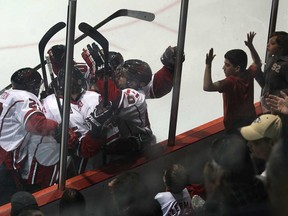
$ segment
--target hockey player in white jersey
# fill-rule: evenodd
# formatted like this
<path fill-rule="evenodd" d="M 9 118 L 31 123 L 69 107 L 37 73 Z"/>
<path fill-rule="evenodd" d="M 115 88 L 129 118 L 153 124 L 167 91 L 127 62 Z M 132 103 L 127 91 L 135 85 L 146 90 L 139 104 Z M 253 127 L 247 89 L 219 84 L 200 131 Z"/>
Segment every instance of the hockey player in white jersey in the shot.
<path fill-rule="evenodd" d="M 86 81 L 83 75 L 77 67 L 73 67 L 71 83 L 70 114 L 69 122 L 69 126 L 74 132 L 78 134 L 79 141 L 76 146 L 75 152 L 72 152 L 69 157 L 73 158 L 72 163 L 68 164 L 68 168 L 70 164 L 69 174 L 68 176 L 79 174 L 85 171 L 88 160 L 88 158 L 92 157 L 96 155 L 100 152 L 102 146 L 109 138 L 113 139 L 113 135 L 118 136 L 118 128 L 114 127 L 110 128 L 105 137 L 102 137 L 100 133 L 93 131 L 97 128 L 88 127 L 86 123 L 86 118 L 89 117 L 99 103 L 100 99 L 100 95 L 93 91 L 85 90 Z M 61 117 L 55 94 L 52 94 L 41 100 L 44 108 L 44 112 L 48 119 L 56 120 L 59 124 L 61 121 Z M 55 80 L 57 84 L 58 93 L 60 102 L 61 105 L 63 101 L 63 91 L 65 70 L 60 69 L 57 76 Z M 108 111 L 105 115 L 109 115 Z M 103 164 L 102 163 L 97 165 L 99 166 Z"/>
<path fill-rule="evenodd" d="M 105 146 L 105 153 L 110 154 L 126 154 L 143 152 L 152 145 L 156 144 L 156 140 L 151 129 L 147 113 L 147 106 L 144 93 L 141 89 L 142 86 L 146 86 L 151 80 L 152 76 L 152 72 L 150 67 L 146 62 L 136 59 L 130 59 L 132 60 L 127 60 L 117 67 L 117 73 L 114 82 L 110 78 L 108 81 L 108 96 L 107 100 L 112 103 L 112 108 L 114 113 L 110 120 L 116 124 L 119 128 L 120 138 L 114 142 L 107 143 Z M 105 95 L 104 80 L 99 78 L 96 83 L 98 91 L 101 95 Z"/>
<path fill-rule="evenodd" d="M 9 174 L 12 174 L 17 184 L 20 184 L 18 169 L 20 169 L 25 162 L 28 154 L 27 150 L 27 146 L 29 143 L 32 135 L 47 136 L 55 137 L 59 132 L 58 123 L 52 120 L 46 118 L 42 110 L 42 106 L 38 98 L 39 91 L 42 80 L 41 75 L 36 70 L 27 67 L 17 70 L 11 77 L 12 89 L 6 91 L 0 95 L 0 168 L 0 176 L 1 180 L 0 184 L 1 189 L 6 189 L 3 184 L 2 180 L 9 179 Z"/>
<path fill-rule="evenodd" d="M 136 149 L 139 151 L 143 151 L 143 147 L 152 145 L 156 143 L 156 139 L 151 130 L 149 120 L 147 113 L 147 105 L 145 99 L 150 98 L 158 98 L 162 97 L 171 91 L 173 84 L 173 74 L 176 62 L 176 47 L 169 46 L 165 51 L 161 57 L 161 61 L 164 66 L 153 75 L 150 67 L 147 63 L 137 59 L 132 59 L 124 62 L 121 54 L 116 52 L 109 52 L 109 64 L 108 72 L 111 79 L 108 80 L 108 100 L 112 101 L 114 111 L 117 113 L 115 118 L 120 131 L 121 140 L 119 138 L 116 142 L 108 144 L 106 151 L 109 154 L 122 154 Z M 91 69 L 94 63 L 96 65 L 92 68 L 99 68 L 96 63 L 101 59 L 101 54 L 99 55 L 97 50 L 93 50 L 90 45 L 89 51 L 83 49 L 82 56 Z M 104 90 L 104 79 L 97 79 L 96 84 L 97 90 L 101 95 L 105 95 Z M 95 72 L 101 74 L 102 69 L 100 64 L 100 71 Z"/>

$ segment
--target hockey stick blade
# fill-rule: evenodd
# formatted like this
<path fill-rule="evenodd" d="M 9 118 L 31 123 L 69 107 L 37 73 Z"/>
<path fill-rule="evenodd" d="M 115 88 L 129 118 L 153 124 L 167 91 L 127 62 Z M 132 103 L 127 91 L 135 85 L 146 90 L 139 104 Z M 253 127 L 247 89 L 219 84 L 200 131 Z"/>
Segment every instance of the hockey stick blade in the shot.
<path fill-rule="evenodd" d="M 152 13 L 141 11 L 132 10 L 128 10 L 126 9 L 127 11 L 127 15 L 125 16 L 136 18 L 142 20 L 151 22 L 152 21 L 155 19 L 155 15 Z"/>
<path fill-rule="evenodd" d="M 67 25 L 63 22 L 59 22 L 57 23 L 49 29 L 41 39 L 38 45 L 39 54 L 40 58 L 40 63 L 42 71 L 43 78 L 45 90 L 47 91 L 48 89 L 48 83 L 46 70 L 45 66 L 46 62 L 44 56 L 44 51 L 47 44 L 52 37 L 58 32 L 66 26 Z"/>
<path fill-rule="evenodd" d="M 46 62 L 44 59 L 44 51 L 46 46 L 48 42 L 55 34 L 66 26 L 67 25 L 63 22 L 59 22 L 50 28 L 41 39 L 38 45 L 39 54 L 41 63 L 35 67 L 33 69 L 37 70 L 41 68 L 42 68 L 43 79 L 44 81 L 45 91 L 47 87 L 48 89 L 47 76 L 45 66 Z M 0 95 L 6 90 L 12 88 L 12 84 L 10 84 L 0 91 Z M 44 67 L 44 71 L 43 69 Z"/>
<path fill-rule="evenodd" d="M 112 14 L 108 17 L 93 27 L 95 29 L 97 29 L 101 27 L 112 20 L 118 17 L 125 16 L 126 16 L 142 20 L 147 21 L 152 21 L 155 19 L 155 15 L 153 13 L 142 11 L 133 10 L 125 9 L 120 9 Z M 74 44 L 76 44 L 85 38 L 86 38 L 86 35 L 84 33 L 77 38 L 75 39 Z"/>
<path fill-rule="evenodd" d="M 79 30 L 83 32 L 86 35 L 90 37 L 98 43 L 102 48 L 104 52 L 104 55 L 106 61 L 106 57 L 108 57 L 109 48 L 109 44 L 107 40 L 104 36 L 91 26 L 88 24 L 83 22 L 79 24 Z"/>

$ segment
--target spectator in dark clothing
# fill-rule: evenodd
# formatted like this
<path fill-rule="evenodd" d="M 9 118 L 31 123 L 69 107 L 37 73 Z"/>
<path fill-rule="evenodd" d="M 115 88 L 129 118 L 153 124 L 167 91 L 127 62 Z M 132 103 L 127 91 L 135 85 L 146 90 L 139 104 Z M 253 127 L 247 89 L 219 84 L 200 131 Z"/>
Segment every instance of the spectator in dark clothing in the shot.
<path fill-rule="evenodd" d="M 114 216 L 162 216 L 161 207 L 157 201 L 153 199 L 153 196 L 149 194 L 149 190 L 139 173 L 133 172 L 127 172 L 120 175 L 111 181 L 108 185 L 110 189 L 113 200 L 116 207 L 116 212 L 110 214 Z"/>
<path fill-rule="evenodd" d="M 60 200 L 59 209 L 60 215 L 63 216 L 77 216 L 81 215 L 84 216 L 86 213 L 86 201 L 84 197 L 81 192 L 76 189 L 72 188 L 67 188 L 64 192 Z"/>
<path fill-rule="evenodd" d="M 244 139 L 240 136 L 235 134 L 222 137 L 213 142 L 211 152 L 211 158 L 205 166 L 204 171 L 205 185 L 207 194 L 207 198 L 202 210 L 201 214 L 208 215 L 251 215 L 249 214 L 258 215 L 269 215 L 268 197 L 263 184 L 258 178 L 256 178 L 254 166 L 249 154 L 249 152 Z"/>

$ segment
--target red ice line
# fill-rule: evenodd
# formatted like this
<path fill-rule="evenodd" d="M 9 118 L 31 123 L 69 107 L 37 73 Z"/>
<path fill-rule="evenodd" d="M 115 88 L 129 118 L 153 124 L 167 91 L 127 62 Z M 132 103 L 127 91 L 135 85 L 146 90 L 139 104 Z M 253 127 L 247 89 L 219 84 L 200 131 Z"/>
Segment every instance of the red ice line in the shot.
<path fill-rule="evenodd" d="M 26 44 L 14 45 L 4 46 L 0 47 L 0 50 L 12 49 L 28 47 L 34 46 L 38 44 L 39 43 L 29 43 L 31 44 Z M 177 5 L 178 5 L 181 0 L 175 0 L 174 2 L 162 8 L 154 13 L 156 15 L 160 14 L 173 7 Z M 134 20 L 136 21 L 132 21 L 125 24 L 119 25 L 116 27 L 111 28 L 107 28 L 102 32 L 107 32 L 134 24 L 140 21 L 141 20 Z M 156 25 L 161 28 L 174 33 L 177 33 L 177 30 L 170 28 L 160 23 L 153 21 L 152 24 Z M 51 40 L 51 42 L 62 41 L 65 39 L 59 39 L 57 40 Z M 117 47 L 120 49 L 122 49 L 118 46 L 113 44 L 111 44 L 112 46 Z M 76 38 L 78 37 L 77 35 Z"/>

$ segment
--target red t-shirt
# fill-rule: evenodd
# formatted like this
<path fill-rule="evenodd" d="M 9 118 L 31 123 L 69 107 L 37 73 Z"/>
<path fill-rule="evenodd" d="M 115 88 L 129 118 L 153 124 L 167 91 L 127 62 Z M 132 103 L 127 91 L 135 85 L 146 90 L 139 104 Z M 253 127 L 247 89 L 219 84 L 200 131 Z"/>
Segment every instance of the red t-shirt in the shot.
<path fill-rule="evenodd" d="M 226 132 L 238 130 L 237 128 L 250 124 L 256 117 L 256 112 L 254 104 L 254 78 L 256 73 L 251 66 L 244 72 L 242 72 L 241 76 L 236 76 L 232 75 L 227 77 L 223 80 L 220 81 L 220 88 L 219 92 L 223 93 L 224 125 Z"/>

